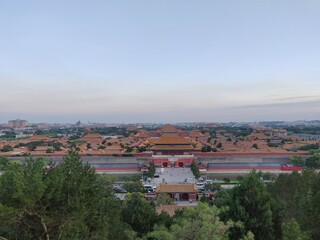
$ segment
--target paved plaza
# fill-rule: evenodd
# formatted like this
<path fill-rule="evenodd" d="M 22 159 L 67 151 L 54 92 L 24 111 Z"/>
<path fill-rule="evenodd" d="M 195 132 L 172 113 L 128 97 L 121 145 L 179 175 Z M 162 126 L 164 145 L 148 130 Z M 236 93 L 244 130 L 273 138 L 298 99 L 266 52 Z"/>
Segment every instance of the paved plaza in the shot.
<path fill-rule="evenodd" d="M 162 174 L 161 172 L 161 168 L 157 168 L 156 170 L 156 174 L 158 174 L 160 178 L 154 178 L 151 180 L 151 184 L 156 187 L 158 187 L 161 183 L 174 184 L 193 183 L 197 182 L 196 181 L 192 172 L 190 168 L 164 168 L 164 170 Z"/>

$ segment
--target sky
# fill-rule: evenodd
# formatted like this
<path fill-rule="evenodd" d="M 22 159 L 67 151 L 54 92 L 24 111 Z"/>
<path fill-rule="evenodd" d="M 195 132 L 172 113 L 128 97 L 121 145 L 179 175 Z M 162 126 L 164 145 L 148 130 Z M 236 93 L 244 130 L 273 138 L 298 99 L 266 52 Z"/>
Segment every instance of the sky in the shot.
<path fill-rule="evenodd" d="M 120 0 L 112 1 L 102 0 L 34 1 L 2 0 L 0 4 L 0 123 L 18 118 L 36 122 L 103 122 L 107 123 L 160 122 L 168 123 L 201 121 L 212 122 L 278 120 L 320 120 L 320 0 L 203 0 L 199 1 L 189 0 Z"/>

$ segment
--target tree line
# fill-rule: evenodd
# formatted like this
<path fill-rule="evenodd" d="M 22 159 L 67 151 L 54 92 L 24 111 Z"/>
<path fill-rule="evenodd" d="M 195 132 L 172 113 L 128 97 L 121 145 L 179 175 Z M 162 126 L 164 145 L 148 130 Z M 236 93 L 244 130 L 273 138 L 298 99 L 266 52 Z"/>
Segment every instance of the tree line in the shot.
<path fill-rule="evenodd" d="M 77 152 L 71 151 L 64 158 L 64 162 L 56 166 L 54 162 L 47 162 L 42 158 L 26 158 L 25 163 L 10 162 L 5 158 L 0 159 L 0 239 L 80 239 L 173 240 L 242 239 L 282 239 L 286 240 L 299 239 L 320 239 L 320 193 L 319 189 L 320 179 L 319 173 L 309 169 L 300 174 L 296 172 L 289 174 L 281 174 L 275 181 L 268 183 L 263 183 L 261 173 L 252 172 L 244 177 L 237 186 L 229 190 L 219 189 L 213 205 L 202 201 L 198 206 L 177 211 L 174 216 L 170 216 L 166 213 L 157 214 L 155 208 L 156 202 L 150 202 L 144 199 L 143 193 L 135 192 L 129 193 L 123 201 L 116 198 L 113 191 L 112 182 L 108 176 L 96 174 L 89 164 L 83 162 Z M 164 204 L 171 203 L 166 196 L 161 196 L 160 202 Z"/>

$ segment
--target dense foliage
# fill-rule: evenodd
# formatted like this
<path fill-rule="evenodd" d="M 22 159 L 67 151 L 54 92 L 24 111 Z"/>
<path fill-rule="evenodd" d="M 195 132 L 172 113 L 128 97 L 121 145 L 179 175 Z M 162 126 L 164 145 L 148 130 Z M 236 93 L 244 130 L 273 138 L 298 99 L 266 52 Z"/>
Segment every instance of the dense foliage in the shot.
<path fill-rule="evenodd" d="M 197 179 L 201 176 L 199 168 L 195 163 L 196 162 L 192 161 L 191 168 L 191 170 L 193 174 Z"/>
<path fill-rule="evenodd" d="M 148 172 L 147 171 L 147 176 L 151 178 L 155 175 L 156 171 L 156 169 L 154 161 L 153 161 L 149 163 Z"/>
<path fill-rule="evenodd" d="M 171 204 L 172 200 L 165 194 L 160 195 L 155 203 L 146 201 L 141 192 L 141 185 L 134 181 L 126 183 L 125 187 L 129 192 L 124 201 L 117 200 L 112 190 L 112 181 L 106 176 L 95 174 L 88 164 L 82 162 L 78 153 L 73 151 L 66 155 L 62 164 L 45 163 L 45 159 L 27 158 L 24 164 L 9 161 L 5 158 L 0 157 L 0 170 L 2 174 L 0 178 L 0 239 L 84 239 L 173 240 L 246 239 L 302 239 L 320 239 L 320 193 L 319 189 L 320 181 L 320 174 L 312 170 L 306 170 L 302 173 L 281 174 L 275 181 L 265 184 L 261 173 L 252 172 L 243 178 L 239 185 L 229 190 L 221 189 L 220 184 L 206 184 L 206 188 L 219 192 L 212 206 L 207 203 L 199 203 L 197 207 L 187 208 L 179 211 L 172 217 L 165 213 L 157 214 L 155 210 L 155 204 Z"/>
<path fill-rule="evenodd" d="M 120 220 L 120 202 L 115 199 L 100 177 L 92 171 L 89 165 L 82 163 L 79 155 L 75 152 L 71 152 L 65 158 L 63 163 L 56 166 L 52 165 L 51 171 L 45 169 L 44 159 L 39 159 L 27 158 L 25 164 L 21 164 L 4 161 L 1 165 L 1 170 L 3 173 L 0 178 L 0 236 L 10 239 L 125 239 L 117 236 L 122 233 L 124 224 Z M 114 225 L 110 226 L 111 218 Z"/>

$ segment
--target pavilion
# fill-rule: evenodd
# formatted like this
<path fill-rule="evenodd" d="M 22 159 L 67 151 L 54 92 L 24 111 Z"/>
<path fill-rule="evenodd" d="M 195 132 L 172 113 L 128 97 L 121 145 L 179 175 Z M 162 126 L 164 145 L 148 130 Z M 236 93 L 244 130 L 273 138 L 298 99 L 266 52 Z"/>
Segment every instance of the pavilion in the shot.
<path fill-rule="evenodd" d="M 196 200 L 197 198 L 198 190 L 195 185 L 196 184 L 160 184 L 156 191 L 157 194 L 163 193 L 167 193 L 168 194 L 174 199 L 177 201 L 186 200 L 184 201 L 192 200 Z"/>
<path fill-rule="evenodd" d="M 152 148 L 154 155 L 190 155 L 194 149 L 189 141 L 183 137 L 176 135 L 163 135 L 155 142 L 153 147 Z"/>

